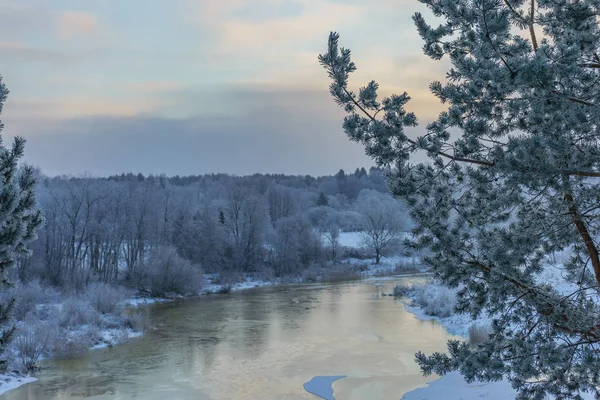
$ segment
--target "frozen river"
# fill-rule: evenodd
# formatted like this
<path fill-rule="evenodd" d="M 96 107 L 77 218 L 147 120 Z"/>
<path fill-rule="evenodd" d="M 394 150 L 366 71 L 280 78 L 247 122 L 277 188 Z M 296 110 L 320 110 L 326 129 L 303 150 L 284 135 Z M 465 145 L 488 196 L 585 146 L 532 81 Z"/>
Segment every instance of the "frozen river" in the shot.
<path fill-rule="evenodd" d="M 405 310 L 401 302 L 379 296 L 382 292 L 390 293 L 394 285 L 402 281 L 420 279 L 407 277 L 388 280 L 372 280 L 333 284 L 284 286 L 258 289 L 229 295 L 211 296 L 151 306 L 149 310 L 152 329 L 143 337 L 113 348 L 94 351 L 85 357 L 72 360 L 50 360 L 45 362 L 38 381 L 1 395 L 0 400 L 94 399 L 187 400 L 252 400 L 318 399 L 315 395 L 306 392 L 302 385 L 316 376 L 346 376 L 332 384 L 336 400 L 359 399 L 381 400 L 396 399 L 436 377 L 423 378 L 414 362 L 414 353 L 418 350 L 429 352 L 445 350 L 449 336 L 437 322 L 417 320 Z"/>

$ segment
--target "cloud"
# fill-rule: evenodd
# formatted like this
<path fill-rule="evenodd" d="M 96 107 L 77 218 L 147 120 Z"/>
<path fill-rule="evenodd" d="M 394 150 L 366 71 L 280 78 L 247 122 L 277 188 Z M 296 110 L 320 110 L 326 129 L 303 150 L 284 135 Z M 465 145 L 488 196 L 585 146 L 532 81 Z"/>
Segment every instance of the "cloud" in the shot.
<path fill-rule="evenodd" d="M 34 117 L 42 121 L 54 121 L 84 117 L 99 116 L 112 116 L 116 117 L 125 116 L 133 116 L 152 112 L 160 107 L 159 98 L 141 98 L 136 101 L 129 100 L 125 101 L 122 100 L 95 98 L 90 95 L 85 97 L 81 96 L 67 96 L 51 100 L 33 100 L 19 99 L 9 100 L 6 104 L 4 109 L 3 118 L 7 121 L 13 121 L 20 125 L 26 125 L 31 118 Z"/>
<path fill-rule="evenodd" d="M 71 39 L 83 36 L 88 36 L 96 30 L 98 23 L 95 15 L 87 12 L 71 11 L 62 11 L 56 21 L 56 29 L 59 35 L 63 39 Z"/>
<path fill-rule="evenodd" d="M 26 161 L 40 167 L 49 175 L 87 173 L 102 176 L 124 172 L 138 172 L 158 174 L 179 175 L 219 172 L 243 175 L 257 172 L 319 175 L 333 173 L 340 169 L 353 170 L 357 167 L 373 165 L 361 145 L 351 142 L 342 131 L 343 110 L 336 106 L 326 91 L 255 87 L 232 87 L 218 93 L 208 93 L 212 104 L 217 103 L 229 108 L 222 111 L 203 114 L 197 111 L 178 118 L 162 115 L 158 112 L 126 115 L 123 111 L 117 117 L 115 109 L 102 105 L 107 114 L 101 114 L 102 107 L 86 103 L 80 107 L 93 109 L 96 113 L 86 117 L 64 118 L 27 118 L 26 113 L 17 117 L 7 103 L 6 133 L 8 137 L 18 134 L 27 137 Z M 196 106 L 206 99 L 207 91 L 184 90 L 160 95 L 165 101 L 179 100 Z M 424 131 L 422 127 L 410 130 L 409 134 L 412 138 Z M 45 108 L 41 103 L 36 108 Z M 422 122 L 428 122 L 421 116 Z"/>
<path fill-rule="evenodd" d="M 23 43 L 15 42 L 0 42 L 0 51 L 3 56 L 4 63 L 11 62 L 9 63 L 38 62 L 63 63 L 68 62 L 69 58 L 65 53 L 57 50 L 33 47 Z"/>
<path fill-rule="evenodd" d="M 279 50 L 296 45 L 302 45 L 315 38 L 319 39 L 328 33 L 332 27 L 341 23 L 351 24 L 360 14 L 360 7 L 338 3 L 320 2 L 312 2 L 311 7 L 303 9 L 299 15 L 295 16 L 276 18 L 263 21 L 248 21 L 241 19 L 230 19 L 223 22 L 221 26 L 221 40 L 216 47 L 222 52 L 252 52 L 258 49 L 267 49 L 270 57 L 276 57 Z"/>
<path fill-rule="evenodd" d="M 218 115 L 198 115 L 185 118 L 171 118 L 152 115 L 113 116 L 101 115 L 90 117 L 55 119 L 5 120 L 7 136 L 19 134 L 27 138 L 26 160 L 51 174 L 90 172 L 97 175 L 103 175 L 131 171 L 148 173 L 189 174 L 216 172 L 247 174 L 258 172 L 277 172 L 299 174 L 317 174 L 332 173 L 342 168 L 349 169 L 372 165 L 361 146 L 350 142 L 341 130 L 343 114 L 329 99 L 327 93 L 307 91 L 265 91 L 248 88 L 237 92 L 232 90 L 221 101 L 226 103 L 237 98 L 235 107 L 245 105 L 236 112 Z M 187 99 L 192 100 L 201 93 L 188 93 Z M 7 106 L 6 115 L 12 114 Z"/>

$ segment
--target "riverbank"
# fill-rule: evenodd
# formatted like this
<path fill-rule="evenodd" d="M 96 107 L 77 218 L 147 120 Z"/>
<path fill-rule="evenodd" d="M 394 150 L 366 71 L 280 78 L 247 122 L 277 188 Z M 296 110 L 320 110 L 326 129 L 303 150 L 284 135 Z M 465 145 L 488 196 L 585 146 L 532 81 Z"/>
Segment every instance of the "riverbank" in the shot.
<path fill-rule="evenodd" d="M 420 320 L 434 320 L 439 323 L 450 333 L 471 341 L 482 340 L 481 335 L 486 335 L 492 320 L 485 315 L 474 321 L 469 315 L 459 314 L 454 314 L 453 309 L 455 302 L 455 291 L 431 282 L 408 290 L 404 302 L 405 309 Z M 507 380 L 496 382 L 479 382 L 467 383 L 458 372 L 453 372 L 443 376 L 424 387 L 419 388 L 405 394 L 401 400 L 416 400 L 444 398 L 444 400 L 499 400 L 512 399 L 516 398 L 516 392 Z M 567 293 L 573 290 L 572 286 L 565 282 L 560 275 L 563 271 L 560 265 L 547 265 L 544 271 L 540 276 L 541 280 L 550 284 L 560 292 Z M 595 396 L 585 393 L 581 395 L 583 400 L 592 400 Z M 452 309 L 451 314 L 446 310 Z"/>
<path fill-rule="evenodd" d="M 81 299 L 77 301 L 68 300 L 63 304 L 55 298 L 51 301 L 45 300 L 43 304 L 36 304 L 36 308 L 43 312 L 46 319 L 51 320 L 50 316 L 62 314 L 68 315 L 75 314 L 82 317 L 79 324 L 74 319 L 67 328 L 63 330 L 62 336 L 71 335 L 74 343 L 81 337 L 86 337 L 83 347 L 79 346 L 73 357 L 84 352 L 114 346 L 142 336 L 149 327 L 143 317 L 143 308 L 150 305 L 178 300 L 177 298 L 130 297 L 122 298 L 116 300 L 117 307 L 108 313 L 90 314 L 90 308 L 84 305 Z M 385 258 L 377 265 L 370 260 L 348 259 L 324 268 L 320 267 L 309 268 L 302 276 L 266 280 L 250 274 L 239 276 L 237 282 L 227 283 L 219 282 L 220 277 L 215 274 L 204 274 L 204 286 L 199 293 L 200 296 L 241 291 L 262 287 L 313 282 L 332 282 L 421 272 L 414 268 L 417 262 L 414 258 L 397 256 Z M 0 375 L 0 394 L 36 380 L 35 375 L 21 375 L 16 373 Z M 52 358 L 53 354 L 45 351 L 38 361 L 44 358 Z M 125 319 L 125 315 L 134 315 L 133 321 Z M 19 357 L 14 352 L 12 357 Z M 98 319 L 94 324 L 90 321 Z"/>

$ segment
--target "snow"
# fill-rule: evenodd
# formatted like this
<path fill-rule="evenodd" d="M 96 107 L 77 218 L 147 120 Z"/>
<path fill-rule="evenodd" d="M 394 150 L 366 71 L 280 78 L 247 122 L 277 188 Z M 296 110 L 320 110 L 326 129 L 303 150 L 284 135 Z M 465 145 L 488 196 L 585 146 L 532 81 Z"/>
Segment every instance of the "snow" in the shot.
<path fill-rule="evenodd" d="M 428 384 L 428 386 L 416 389 L 404 395 L 401 400 L 431 400 L 435 399 L 454 400 L 469 400 L 473 399 L 504 400 L 515 398 L 516 393 L 507 381 L 494 382 L 490 383 L 475 382 L 470 384 L 466 382 L 458 372 L 452 372 L 435 381 Z"/>
<path fill-rule="evenodd" d="M 13 374 L 0 374 L 0 395 L 1 395 L 8 391 L 19 387 L 25 384 L 37 381 L 37 378 L 29 376 L 20 376 Z"/>
<path fill-rule="evenodd" d="M 271 286 L 277 284 L 277 282 L 262 280 L 255 279 L 247 277 L 244 281 L 228 285 L 226 284 L 217 284 L 213 283 L 205 285 L 202 289 L 199 295 L 212 294 L 218 293 L 228 287 L 230 291 L 236 291 L 262 287 Z"/>
<path fill-rule="evenodd" d="M 355 248 L 359 248 L 363 246 L 363 242 L 364 234 L 363 232 L 340 232 L 338 240 L 339 245 L 344 247 Z"/>
<path fill-rule="evenodd" d="M 345 377 L 344 375 L 339 375 L 337 376 L 316 376 L 312 378 L 309 382 L 304 383 L 303 388 L 308 392 L 322 398 L 326 400 L 335 400 L 333 393 L 332 383 L 336 381 Z"/>
<path fill-rule="evenodd" d="M 91 351 L 92 350 L 100 349 L 110 347 L 114 345 L 122 343 L 127 340 L 140 337 L 143 335 L 143 332 L 133 330 L 129 328 L 127 329 L 106 329 L 100 332 L 101 342 L 91 347 Z"/>
<path fill-rule="evenodd" d="M 119 305 L 127 307 L 134 307 L 145 306 L 158 303 L 162 303 L 172 301 L 172 299 L 160 298 L 142 298 L 136 297 L 134 298 L 129 298 L 119 302 Z"/>

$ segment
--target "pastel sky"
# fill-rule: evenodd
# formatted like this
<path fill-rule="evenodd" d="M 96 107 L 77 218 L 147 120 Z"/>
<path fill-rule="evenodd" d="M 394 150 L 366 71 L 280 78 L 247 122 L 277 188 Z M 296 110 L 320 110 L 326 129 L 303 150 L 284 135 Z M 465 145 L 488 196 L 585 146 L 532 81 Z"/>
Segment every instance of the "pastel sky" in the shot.
<path fill-rule="evenodd" d="M 407 90 L 414 100 L 409 106 L 423 123 L 437 115 L 441 107 L 427 89 L 429 81 L 443 77 L 444 65 L 425 58 L 421 52 L 421 43 L 410 16 L 424 7 L 415 0 L 141 0 L 0 0 L 0 73 L 11 92 L 2 115 L 6 140 L 17 134 L 27 137 L 26 160 L 50 175 L 91 173 L 100 176 L 124 172 L 182 175 L 221 172 L 237 174 L 267 173 L 328 174 L 372 165 L 360 145 L 348 141 L 341 128 L 344 112 L 330 99 L 326 74 L 317 61 L 317 54 L 324 52 L 329 31 L 340 31 L 342 44 L 352 49 L 358 69 L 351 83 L 357 88 L 373 78 L 382 85 L 382 95 Z"/>

